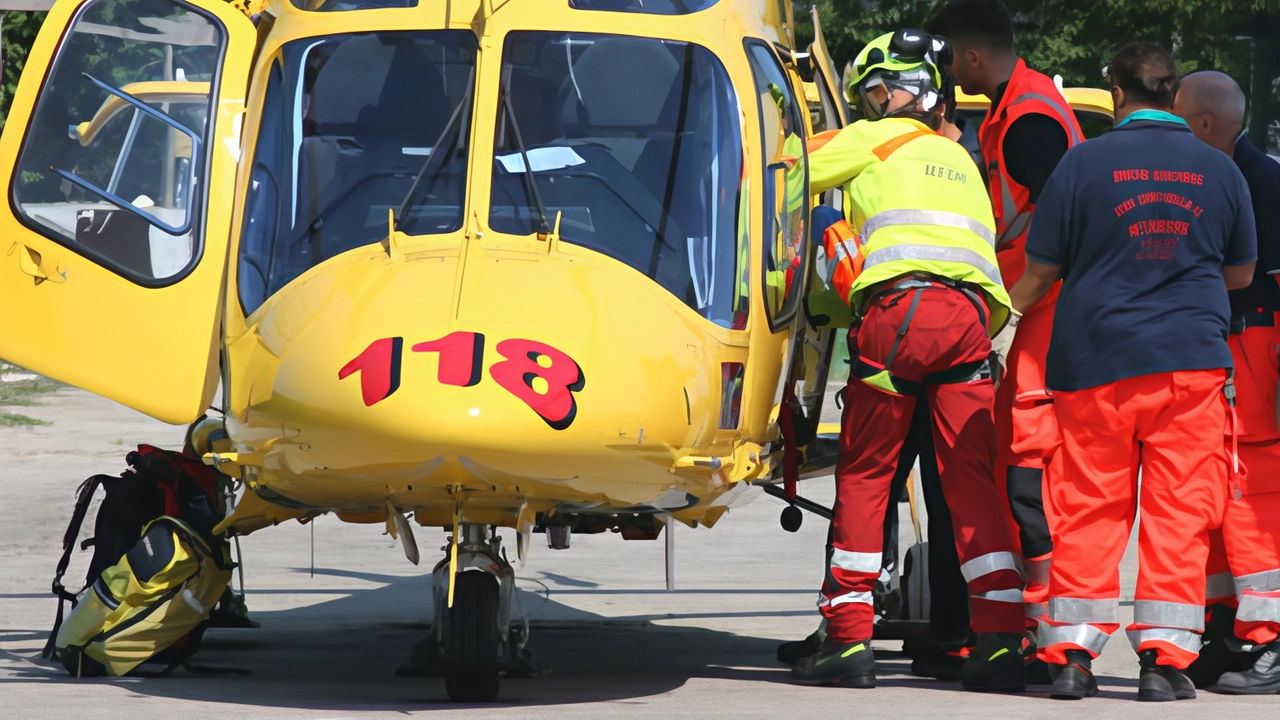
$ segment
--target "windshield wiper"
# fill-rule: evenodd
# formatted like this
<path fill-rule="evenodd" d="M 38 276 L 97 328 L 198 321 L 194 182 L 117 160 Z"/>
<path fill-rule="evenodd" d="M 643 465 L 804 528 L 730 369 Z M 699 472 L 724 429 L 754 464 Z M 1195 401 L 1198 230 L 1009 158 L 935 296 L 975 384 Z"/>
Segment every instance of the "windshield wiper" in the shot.
<path fill-rule="evenodd" d="M 474 80 L 475 70 L 473 66 L 468 78 L 466 92 L 456 108 L 436 142 L 432 147 L 420 170 L 415 176 L 414 181 L 396 213 L 396 219 L 397 223 L 403 222 L 404 216 L 416 194 L 421 180 L 427 176 L 427 171 L 432 169 L 432 176 L 443 166 L 443 160 L 439 161 L 433 170 L 432 165 L 437 159 L 453 155 L 457 148 L 458 141 L 462 136 L 460 131 L 452 144 L 447 148 L 447 152 L 441 152 L 442 146 L 449 134 L 453 132 L 463 114 L 464 110 L 470 106 L 470 102 L 474 89 Z"/>
<path fill-rule="evenodd" d="M 511 105 L 509 96 L 510 78 L 510 67 L 508 67 L 506 80 L 503 84 L 503 106 L 509 119 L 515 140 L 521 155 L 524 168 L 524 176 L 530 188 L 533 200 L 539 215 L 541 226 L 540 235 L 549 235 L 551 231 L 547 216 L 536 182 L 536 178 L 532 169 L 527 150 L 522 138 L 516 118 L 514 110 Z"/>

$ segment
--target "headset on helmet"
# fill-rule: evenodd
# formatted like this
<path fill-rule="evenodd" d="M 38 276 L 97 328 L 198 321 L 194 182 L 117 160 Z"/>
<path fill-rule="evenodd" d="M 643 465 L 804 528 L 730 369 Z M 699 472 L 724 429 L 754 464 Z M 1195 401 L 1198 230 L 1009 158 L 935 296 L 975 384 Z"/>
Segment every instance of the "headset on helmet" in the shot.
<path fill-rule="evenodd" d="M 954 82 L 945 69 L 952 60 L 952 49 L 945 39 L 933 37 L 917 29 L 905 28 L 876 38 L 865 47 L 845 71 L 846 94 L 851 105 L 869 119 L 880 119 L 886 117 L 910 117 L 935 127 L 938 121 L 936 110 L 940 104 L 953 105 Z M 881 84 L 888 90 L 904 90 L 915 96 L 916 101 L 890 113 L 886 112 L 888 101 L 879 104 L 869 97 L 868 91 Z"/>

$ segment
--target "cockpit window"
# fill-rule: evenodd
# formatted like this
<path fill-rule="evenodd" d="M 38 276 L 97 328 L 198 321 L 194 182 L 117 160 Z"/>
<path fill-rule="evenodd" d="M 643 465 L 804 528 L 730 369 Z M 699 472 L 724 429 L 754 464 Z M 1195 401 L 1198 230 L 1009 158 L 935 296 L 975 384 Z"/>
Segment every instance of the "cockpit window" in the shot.
<path fill-rule="evenodd" d="M 734 327 L 736 225 L 742 162 L 739 108 L 724 67 L 709 50 L 691 43 L 612 35 L 556 32 L 521 32 L 509 34 L 504 50 L 489 224 L 494 230 L 526 236 L 542 230 L 544 210 L 548 230 L 559 216 L 561 241 L 586 247 L 617 259 L 652 279 L 704 317 L 724 327 Z"/>
<path fill-rule="evenodd" d="M 473 32 L 467 31 L 378 32 L 340 35 L 294 41 L 284 46 L 271 64 L 246 204 L 239 259 L 239 293 L 245 312 L 249 314 L 280 288 L 316 264 L 347 251 L 382 240 L 388 235 L 388 210 L 396 211 L 398 231 L 411 235 L 446 234 L 462 228 L 464 197 L 477 45 Z"/>
<path fill-rule="evenodd" d="M 710 8 L 720 0 L 569 0 L 569 6 L 574 9 L 636 13 L 656 15 L 685 15 L 695 13 Z"/>
<path fill-rule="evenodd" d="M 417 0 L 291 0 L 296 8 L 303 10 L 317 12 L 337 12 L 370 9 L 409 8 L 418 6 Z"/>

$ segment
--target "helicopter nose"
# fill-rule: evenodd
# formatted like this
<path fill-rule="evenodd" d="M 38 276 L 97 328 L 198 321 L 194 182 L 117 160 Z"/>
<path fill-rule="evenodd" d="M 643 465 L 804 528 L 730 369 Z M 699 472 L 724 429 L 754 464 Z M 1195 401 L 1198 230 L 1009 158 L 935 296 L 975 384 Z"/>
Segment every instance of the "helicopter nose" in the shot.
<path fill-rule="evenodd" d="M 737 428 L 721 428 L 722 365 L 746 363 L 746 338 L 710 324 L 640 273 L 608 258 L 583 251 L 560 257 L 472 252 L 460 274 L 460 256 L 392 262 L 385 253 L 320 272 L 276 299 L 259 327 L 260 341 L 278 367 L 269 390 L 257 383 L 242 391 L 255 396 L 251 409 L 278 420 L 304 418 L 298 430 L 317 454 L 325 442 L 344 447 L 346 455 L 315 462 L 323 467 L 423 463 L 435 457 L 465 459 L 489 470 L 527 478 L 619 476 L 647 486 L 636 498 L 648 497 L 657 481 L 668 483 L 676 454 L 711 454 L 711 444 L 731 442 Z"/>

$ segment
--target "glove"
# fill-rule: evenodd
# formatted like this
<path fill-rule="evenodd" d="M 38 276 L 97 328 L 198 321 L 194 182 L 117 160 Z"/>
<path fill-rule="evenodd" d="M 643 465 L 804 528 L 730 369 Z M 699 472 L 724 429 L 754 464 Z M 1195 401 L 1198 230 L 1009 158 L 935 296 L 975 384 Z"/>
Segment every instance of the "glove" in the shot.
<path fill-rule="evenodd" d="M 992 350 L 991 354 L 993 379 L 997 385 L 1003 377 L 1007 364 L 1007 357 L 1016 333 L 1016 329 L 1022 314 L 1011 308 L 1009 318 L 1005 326 L 992 340 Z"/>

